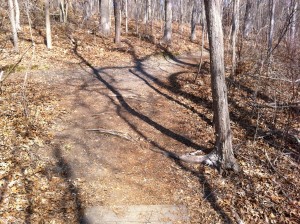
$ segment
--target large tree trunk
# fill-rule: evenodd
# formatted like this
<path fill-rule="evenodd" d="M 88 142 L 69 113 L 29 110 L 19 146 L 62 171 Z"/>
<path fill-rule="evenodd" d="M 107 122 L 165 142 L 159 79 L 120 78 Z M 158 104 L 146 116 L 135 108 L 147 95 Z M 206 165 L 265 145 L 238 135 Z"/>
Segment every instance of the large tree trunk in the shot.
<path fill-rule="evenodd" d="M 18 0 L 14 0 L 15 13 L 15 17 L 16 27 L 17 31 L 20 31 L 21 30 L 20 21 L 20 12 Z"/>
<path fill-rule="evenodd" d="M 183 30 L 183 13 L 184 15 L 183 6 L 183 0 L 180 0 L 180 14 L 179 29 L 179 33 L 182 34 Z"/>
<path fill-rule="evenodd" d="M 167 44 L 170 44 L 172 39 L 172 0 L 165 0 L 165 22 L 164 35 L 162 39 L 163 42 Z"/>
<path fill-rule="evenodd" d="M 135 18 L 136 22 L 135 20 L 136 24 L 136 34 L 140 33 L 139 32 L 139 5 L 140 5 L 138 1 L 139 0 L 135 0 Z"/>
<path fill-rule="evenodd" d="M 244 38 L 248 38 L 251 32 L 252 24 L 251 16 L 252 0 L 247 0 L 245 13 L 244 18 L 243 35 Z"/>
<path fill-rule="evenodd" d="M 227 93 L 227 89 L 225 80 L 224 61 L 224 51 L 223 36 L 221 14 L 221 0 L 204 0 L 205 6 L 207 24 L 209 40 L 210 50 L 210 56 L 211 78 L 213 100 L 214 116 L 214 122 L 216 134 L 215 152 L 219 162 L 222 169 L 232 169 L 238 172 L 239 168 L 233 153 L 232 144 L 232 137 L 230 125 L 229 111 L 228 106 Z"/>
<path fill-rule="evenodd" d="M 232 70 L 231 75 L 233 76 L 235 75 L 236 65 L 236 47 L 237 37 L 239 29 L 239 0 L 235 0 L 234 3 L 233 7 L 232 22 L 231 38 L 232 56 Z"/>
<path fill-rule="evenodd" d="M 197 15 L 197 1 L 195 0 L 193 2 L 192 12 L 191 23 L 191 34 L 190 39 L 191 41 L 195 41 L 196 39 L 196 31 Z"/>
<path fill-rule="evenodd" d="M 8 0 L 9 12 L 10 21 L 11 25 L 13 41 L 15 51 L 17 52 L 19 51 L 18 42 L 18 38 L 16 26 L 15 17 L 15 12 L 13 2 L 12 0 Z"/>
<path fill-rule="evenodd" d="M 110 34 L 110 0 L 100 0 L 100 30 L 101 34 L 105 37 L 108 37 Z"/>
<path fill-rule="evenodd" d="M 270 59 L 271 57 L 272 46 L 274 31 L 274 21 L 275 5 L 275 0 L 269 0 L 270 17 L 269 23 L 269 27 L 268 44 L 268 55 Z"/>
<path fill-rule="evenodd" d="M 152 2 L 151 0 L 147 0 L 147 25 L 146 23 L 147 31 L 149 26 L 150 26 L 150 34 L 153 35 L 153 20 L 152 16 L 153 18 L 152 7 Z"/>
<path fill-rule="evenodd" d="M 143 21 L 142 22 L 143 24 L 147 24 L 147 18 L 148 20 L 147 15 L 147 1 L 145 0 L 143 1 L 141 1 L 141 10 L 142 8 L 141 12 L 142 12 L 141 16 L 143 16 Z"/>
<path fill-rule="evenodd" d="M 125 32 L 127 35 L 128 31 L 128 0 L 125 0 Z"/>
<path fill-rule="evenodd" d="M 290 38 L 291 36 L 290 40 L 293 45 L 295 41 L 296 31 L 296 27 L 297 23 L 296 25 L 297 16 L 298 2 L 295 2 L 293 6 L 292 2 L 291 5 L 293 14 L 291 28 L 291 33 Z"/>
<path fill-rule="evenodd" d="M 50 16 L 49 9 L 49 0 L 45 0 L 45 11 L 46 27 L 46 36 L 47 48 L 50 49 L 52 48 L 52 44 L 51 31 Z"/>
<path fill-rule="evenodd" d="M 120 22 L 121 16 L 120 10 L 121 8 L 121 4 L 120 0 L 114 0 L 114 7 L 115 23 L 115 43 L 118 44 L 120 43 L 121 29 L 121 20 Z"/>
<path fill-rule="evenodd" d="M 224 58 L 224 52 L 223 35 L 221 15 L 221 0 L 204 0 L 210 48 L 210 57 L 211 79 L 213 102 L 214 118 L 215 134 L 216 138 L 215 145 L 215 149 L 209 154 L 205 156 L 197 156 L 193 154 L 189 154 L 178 157 L 183 161 L 197 163 L 206 163 L 218 167 L 221 171 L 228 169 L 237 172 L 240 170 L 239 166 L 234 156 L 232 146 L 232 138 L 227 97 L 227 90 L 225 81 Z"/>
<path fill-rule="evenodd" d="M 65 1 L 66 0 L 60 0 L 60 5 L 59 3 L 60 9 L 60 22 L 65 23 L 67 22 L 67 7 L 68 9 L 67 4 Z"/>
<path fill-rule="evenodd" d="M 202 27 L 201 36 L 202 34 L 201 41 L 201 46 L 200 57 L 200 61 L 197 74 L 195 78 L 195 83 L 201 71 L 201 69 L 203 61 L 204 42 L 205 30 L 205 8 L 204 4 L 202 4 L 201 13 L 201 23 Z"/>

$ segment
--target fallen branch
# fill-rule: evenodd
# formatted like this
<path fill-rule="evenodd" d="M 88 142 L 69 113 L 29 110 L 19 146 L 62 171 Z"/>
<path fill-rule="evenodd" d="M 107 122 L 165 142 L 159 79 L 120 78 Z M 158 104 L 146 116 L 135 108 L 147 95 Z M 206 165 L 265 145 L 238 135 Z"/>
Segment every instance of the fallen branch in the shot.
<path fill-rule="evenodd" d="M 277 170 L 273 165 L 265 149 L 264 148 L 264 152 L 268 162 L 269 162 L 270 165 L 273 170 L 273 171 L 277 172 Z"/>
<path fill-rule="evenodd" d="M 261 108 L 275 108 L 273 109 L 282 108 L 296 108 L 300 106 L 300 100 L 299 102 L 289 103 L 276 103 L 262 104 L 252 103 L 249 105 Z"/>
<path fill-rule="evenodd" d="M 5 76 L 2 73 L 1 78 L 0 86 L 1 86 L 3 82 L 4 82 L 7 77 L 14 72 L 16 68 L 22 61 L 27 52 L 33 47 L 36 45 L 32 44 L 31 46 L 26 49 L 24 53 L 23 53 L 19 59 L 10 69 Z"/>
<path fill-rule="evenodd" d="M 120 132 L 112 130 L 103 129 L 99 128 L 100 129 L 85 129 L 88 131 L 96 131 L 104 134 L 108 134 L 122 138 L 123 138 L 129 141 L 133 141 L 134 139 L 129 135 L 125 133 Z"/>
<path fill-rule="evenodd" d="M 296 84 L 300 82 L 300 79 L 295 80 L 291 80 L 283 78 L 267 77 L 269 76 L 256 75 L 246 74 L 251 77 L 258 78 L 268 79 L 281 81 L 290 83 L 294 83 Z"/>

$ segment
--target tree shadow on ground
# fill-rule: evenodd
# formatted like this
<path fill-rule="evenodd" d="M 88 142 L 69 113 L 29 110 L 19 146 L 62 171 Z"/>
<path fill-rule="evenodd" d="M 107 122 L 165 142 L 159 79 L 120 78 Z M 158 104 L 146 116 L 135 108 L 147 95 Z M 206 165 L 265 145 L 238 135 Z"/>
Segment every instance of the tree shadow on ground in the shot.
<path fill-rule="evenodd" d="M 53 156 L 56 160 L 56 167 L 58 171 L 57 172 L 64 180 L 68 187 L 68 190 L 71 194 L 75 203 L 76 208 L 75 208 L 77 223 L 88 224 L 88 222 L 84 217 L 84 213 L 83 209 L 81 205 L 81 202 L 79 198 L 79 192 L 78 190 L 70 180 L 73 175 L 72 169 L 71 168 L 67 161 L 63 158 L 60 147 L 56 145 L 53 152 Z"/>
<path fill-rule="evenodd" d="M 250 111 L 236 103 L 234 99 L 229 96 L 228 99 L 230 106 L 235 110 L 230 113 L 231 120 L 235 122 L 241 128 L 246 131 L 246 137 L 253 139 L 256 130 L 259 132 L 259 136 L 269 136 L 272 138 L 262 138 L 265 143 L 279 151 L 283 151 L 283 147 L 280 142 L 285 135 L 284 131 L 276 129 L 270 122 L 264 121 L 264 122 L 268 130 L 263 130 L 259 128 L 252 124 L 251 118 L 255 118 L 257 114 L 256 109 L 258 108 L 252 107 L 252 111 Z M 177 79 L 179 75 L 183 74 L 183 72 L 176 72 L 169 75 L 169 80 L 170 86 L 145 71 L 143 67 L 143 63 L 144 59 L 140 60 L 135 53 L 132 49 L 130 53 L 136 65 L 136 70 L 140 72 L 143 76 L 152 81 L 159 86 L 177 95 L 179 95 L 191 101 L 208 109 L 208 110 L 212 110 L 212 102 L 203 97 L 197 96 L 188 92 L 181 90 L 181 86 Z M 262 100 L 265 102 L 275 102 L 269 96 L 264 93 L 260 91 L 256 91 L 245 85 L 240 82 L 240 81 L 227 78 L 226 81 L 231 85 L 245 92 L 249 96 Z M 164 52 L 170 59 L 179 64 L 186 65 L 192 70 L 196 65 L 190 66 L 191 64 L 180 60 L 175 56 L 165 47 L 157 43 L 157 48 Z M 212 123 L 204 114 L 200 114 L 196 112 L 207 124 L 212 125 Z M 293 150 L 289 152 L 293 154 L 291 156 L 296 162 L 298 156 L 294 153 L 298 150 Z M 134 49 L 130 42 L 125 40 L 124 42 L 131 48 Z M 209 68 L 204 68 L 204 73 L 209 73 Z M 273 130 L 271 136 L 269 130 Z M 250 113 L 253 116 L 249 116 Z"/>
<path fill-rule="evenodd" d="M 185 145 L 193 148 L 196 150 L 201 150 L 205 152 L 211 151 L 212 150 L 199 145 L 187 138 L 174 132 L 158 123 L 154 121 L 149 117 L 143 114 L 130 106 L 122 95 L 120 91 L 108 82 L 102 75 L 107 73 L 104 71 L 108 68 L 97 69 L 80 54 L 77 49 L 77 45 L 75 40 L 73 51 L 76 56 L 80 59 L 82 63 L 89 67 L 92 71 L 94 76 L 98 79 L 98 81 L 106 86 L 106 88 L 114 94 L 117 99 L 118 104 L 116 104 L 111 98 L 111 102 L 115 104 L 118 109 L 117 111 L 119 116 L 141 137 L 151 144 L 151 150 L 152 150 L 165 156 L 171 159 L 179 166 L 185 170 L 190 172 L 196 177 L 197 177 L 201 185 L 203 185 L 205 194 L 204 193 L 204 198 L 209 201 L 212 207 L 225 223 L 234 223 L 231 219 L 225 212 L 222 207 L 218 205 L 216 198 L 215 191 L 213 191 L 204 174 L 195 171 L 183 165 L 178 159 L 179 158 L 177 154 L 170 151 L 161 146 L 158 142 L 153 141 L 149 141 L 146 135 L 141 131 L 128 119 L 120 113 L 120 109 L 125 109 L 126 112 L 158 130 L 164 135 L 169 137 Z M 134 49 L 131 45 L 132 50 L 131 53 L 134 58 L 135 66 L 135 70 L 136 70 L 154 81 L 155 79 L 152 75 L 145 70 L 143 63 L 145 59 L 139 60 L 137 58 L 134 51 Z M 161 95 L 168 99 L 176 102 L 183 107 L 183 105 L 174 99 L 170 96 L 161 92 L 140 76 L 135 73 L 136 72 L 131 71 L 132 74 L 141 79 L 151 88 Z M 211 123 L 207 117 L 206 122 Z M 159 83 L 162 85 L 164 83 Z"/>

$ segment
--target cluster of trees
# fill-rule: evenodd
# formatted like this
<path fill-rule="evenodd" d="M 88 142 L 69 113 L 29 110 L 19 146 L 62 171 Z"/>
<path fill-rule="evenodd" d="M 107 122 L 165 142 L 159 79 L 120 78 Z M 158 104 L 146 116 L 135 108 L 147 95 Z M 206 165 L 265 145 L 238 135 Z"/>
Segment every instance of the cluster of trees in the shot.
<path fill-rule="evenodd" d="M 164 34 L 162 40 L 166 43 L 170 43 L 172 39 L 172 24 L 175 20 L 179 25 L 179 32 L 183 31 L 183 24 L 190 23 L 191 30 L 190 37 L 192 41 L 196 41 L 195 28 L 200 23 L 204 28 L 206 23 L 203 0 L 190 0 L 186 1 L 180 0 L 80 0 L 7 0 L 7 2 L 3 3 L 3 7 L 8 9 L 15 49 L 18 50 L 17 33 L 21 31 L 20 14 L 30 17 L 31 12 L 34 18 L 38 14 L 44 14 L 46 29 L 50 31 L 50 21 L 59 17 L 59 21 L 66 24 L 70 15 L 76 15 L 79 19 L 81 24 L 97 15 L 99 22 L 99 31 L 103 36 L 108 37 L 111 33 L 111 18 L 113 14 L 115 18 L 115 28 L 118 34 L 122 26 L 118 24 L 123 22 L 125 26 L 125 33 L 128 33 L 128 20 L 136 21 L 135 32 L 139 33 L 139 26 L 140 22 L 147 25 L 149 33 L 153 35 L 153 21 L 159 21 L 164 22 Z M 226 35 L 231 41 L 233 48 L 236 44 L 239 31 L 242 38 L 248 38 L 253 34 L 268 35 L 268 48 L 270 52 L 274 36 L 280 27 L 284 26 L 288 27 L 288 35 L 291 41 L 295 40 L 297 36 L 297 22 L 298 0 L 287 0 L 283 1 L 275 0 L 221 0 L 220 4 L 224 30 Z M 21 21 L 25 23 L 33 18 L 28 18 Z M 116 42 L 120 41 L 116 34 Z"/>
<path fill-rule="evenodd" d="M 271 62 L 273 51 L 283 42 L 295 46 L 299 41 L 299 27 L 298 0 L 193 0 L 77 0 L 7 0 L 6 5 L 11 25 L 13 43 L 16 51 L 18 51 L 18 33 L 23 28 L 21 23 L 26 23 L 24 18 L 20 23 L 20 10 L 30 25 L 32 20 L 31 15 L 37 13 L 42 14 L 45 22 L 47 45 L 48 49 L 52 48 L 51 35 L 51 22 L 58 20 L 63 24 L 74 22 L 70 17 L 77 18 L 77 22 L 82 24 L 87 21 L 96 18 L 98 22 L 98 30 L 102 36 L 107 37 L 111 36 L 111 22 L 113 16 L 115 25 L 115 43 L 120 43 L 121 33 L 129 31 L 128 21 L 132 21 L 136 25 L 131 28 L 131 32 L 140 33 L 140 24 L 144 24 L 145 30 L 150 37 L 154 35 L 153 22 L 161 22 L 164 26 L 161 42 L 167 44 L 172 43 L 172 24 L 178 24 L 179 32 L 183 31 L 183 25 L 190 24 L 190 38 L 193 42 L 197 39 L 195 30 L 198 23 L 202 26 L 202 50 L 203 48 L 204 38 L 207 34 L 210 46 L 211 67 L 214 111 L 214 122 L 216 130 L 216 151 L 205 157 L 192 157 L 188 155 L 181 156 L 182 160 L 202 162 L 210 160 L 213 164 L 220 162 L 224 168 L 231 168 L 238 171 L 238 167 L 234 158 L 232 149 L 230 125 L 224 69 L 224 41 L 228 41 L 229 50 L 231 57 L 231 76 L 235 75 L 237 62 L 240 56 L 236 49 L 245 42 L 260 43 L 261 49 L 267 49 L 261 53 L 261 65 Z M 125 31 L 121 30 L 124 23 Z"/>

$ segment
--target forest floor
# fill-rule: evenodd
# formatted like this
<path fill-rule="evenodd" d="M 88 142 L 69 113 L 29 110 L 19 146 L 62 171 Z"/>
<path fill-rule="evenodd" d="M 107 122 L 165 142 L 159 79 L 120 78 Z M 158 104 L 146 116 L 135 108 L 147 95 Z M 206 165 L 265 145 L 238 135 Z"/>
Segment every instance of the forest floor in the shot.
<path fill-rule="evenodd" d="M 106 208 L 107 213 L 113 211 L 116 216 L 125 217 L 123 206 L 156 206 L 167 214 L 164 208 L 183 212 L 174 220 L 170 217 L 172 223 L 240 223 L 242 219 L 246 223 L 300 223 L 299 152 L 296 143 L 279 147 L 277 142 L 271 139 L 258 138 L 253 142 L 253 127 L 257 121 L 244 101 L 249 94 L 251 82 L 240 83 L 238 88 L 232 87 L 229 92 L 234 146 L 235 153 L 242 170 L 240 174 L 227 173 L 222 176 L 212 167 L 182 163 L 170 157 L 174 153 L 179 155 L 196 151 L 204 154 L 213 149 L 214 131 L 212 123 L 212 102 L 210 84 L 208 52 L 204 51 L 204 61 L 200 77 L 194 81 L 200 56 L 198 43 L 190 43 L 179 35 L 174 37 L 173 48 L 167 48 L 159 44 L 152 44 L 148 39 L 131 36 L 125 37 L 120 47 L 116 46 L 108 40 L 79 30 L 72 32 L 67 30 L 66 35 L 59 32 L 55 36 L 61 45 L 50 51 L 44 49 L 42 36 L 37 30 L 35 53 L 16 67 L 15 72 L 3 84 L 1 98 L 1 131 L 0 196 L 0 223 L 87 223 L 94 218 L 90 208 Z M 9 70 L 12 66 L 4 67 L 13 59 L 7 56 L 2 67 Z M 25 52 L 31 42 L 25 41 L 23 48 Z M 20 57 L 15 55 L 15 62 Z"/>

